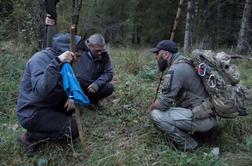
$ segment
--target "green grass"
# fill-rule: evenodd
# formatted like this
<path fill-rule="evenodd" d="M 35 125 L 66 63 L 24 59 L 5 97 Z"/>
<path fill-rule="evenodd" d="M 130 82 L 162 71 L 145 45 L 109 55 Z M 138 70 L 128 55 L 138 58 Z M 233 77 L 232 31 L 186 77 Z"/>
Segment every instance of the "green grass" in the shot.
<path fill-rule="evenodd" d="M 118 166 L 125 165 L 133 166 L 144 165 L 178 165 L 176 166 L 193 165 L 249 165 L 252 161 L 252 129 L 251 125 L 252 121 L 252 115 L 233 120 L 228 120 L 218 119 L 216 136 L 217 140 L 216 146 L 220 147 L 221 151 L 221 158 L 218 159 L 210 153 L 211 148 L 206 145 L 202 147 L 194 153 L 182 153 L 174 150 L 172 145 L 161 132 L 157 131 L 149 120 L 147 110 L 149 104 L 153 99 L 158 81 L 159 76 L 154 58 L 146 49 L 141 49 L 135 50 L 129 48 L 125 49 L 111 49 L 111 56 L 115 71 L 114 81 L 115 91 L 113 95 L 103 101 L 101 106 L 97 112 L 84 112 L 82 116 L 84 129 L 87 136 L 87 145 L 83 150 L 78 139 L 74 141 L 73 146 L 56 142 L 44 144 L 39 153 L 30 157 L 24 154 L 22 150 L 16 142 L 16 136 L 25 131 L 19 125 L 15 116 L 15 103 L 18 92 L 18 85 L 24 66 L 30 55 L 28 52 L 22 54 L 8 49 L 0 54 L 1 75 L 0 80 L 0 150 L 0 165 L 36 165 L 40 166 L 49 165 L 67 165 L 72 166 L 77 165 L 90 166 L 105 165 L 109 166 L 118 165 Z M 242 71 L 242 82 L 250 87 L 252 79 L 248 71 L 252 70 L 251 64 L 240 64 Z"/>

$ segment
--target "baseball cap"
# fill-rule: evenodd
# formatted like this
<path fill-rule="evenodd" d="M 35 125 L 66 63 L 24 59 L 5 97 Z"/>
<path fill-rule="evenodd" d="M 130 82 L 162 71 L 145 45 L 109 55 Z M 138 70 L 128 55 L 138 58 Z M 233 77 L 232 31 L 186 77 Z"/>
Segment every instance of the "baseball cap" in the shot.
<path fill-rule="evenodd" d="M 154 53 L 158 53 L 161 49 L 162 50 L 168 51 L 173 54 L 178 52 L 178 48 L 175 42 L 174 42 L 170 40 L 163 40 L 159 42 L 155 47 L 150 49 L 150 52 Z"/>

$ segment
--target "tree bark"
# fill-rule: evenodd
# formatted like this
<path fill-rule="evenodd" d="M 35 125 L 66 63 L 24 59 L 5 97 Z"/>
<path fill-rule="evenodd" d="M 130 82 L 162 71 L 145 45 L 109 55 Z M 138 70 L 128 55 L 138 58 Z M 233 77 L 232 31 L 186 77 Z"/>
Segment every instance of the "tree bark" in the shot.
<path fill-rule="evenodd" d="M 173 27 L 170 37 L 170 40 L 174 40 L 175 34 L 176 28 L 177 30 L 178 20 L 179 19 L 181 12 L 181 10 L 184 0 L 180 0 L 179 3 L 179 5 L 177 11 L 176 16 Z"/>
<path fill-rule="evenodd" d="M 239 53 L 243 53 L 248 51 L 249 46 L 248 42 L 249 38 L 248 32 L 249 34 L 249 18 L 251 18 L 252 6 L 252 0 L 246 0 L 245 3 L 244 9 L 243 11 L 243 15 L 240 28 L 239 37 L 237 45 L 237 49 Z"/>
<path fill-rule="evenodd" d="M 193 26 L 193 22 L 195 7 L 195 0 L 188 0 L 187 12 L 186 23 L 185 33 L 184 40 L 184 50 L 186 50 L 191 49 L 192 45 Z"/>
<path fill-rule="evenodd" d="M 37 1 L 36 12 L 36 20 L 37 24 L 36 29 L 37 41 L 37 45 L 40 50 L 42 48 L 43 38 L 44 40 L 45 28 L 45 17 L 46 13 L 45 9 L 44 0 L 39 0 Z"/>

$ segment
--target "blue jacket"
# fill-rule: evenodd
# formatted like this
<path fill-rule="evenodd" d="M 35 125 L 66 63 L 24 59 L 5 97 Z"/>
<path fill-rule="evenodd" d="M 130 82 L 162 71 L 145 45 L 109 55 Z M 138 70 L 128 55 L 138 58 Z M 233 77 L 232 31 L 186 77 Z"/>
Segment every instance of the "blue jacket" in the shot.
<path fill-rule="evenodd" d="M 19 91 L 19 95 L 17 101 L 16 112 L 19 117 L 29 117 L 37 111 L 41 111 L 45 109 L 56 110 L 64 110 L 64 105 L 67 99 L 67 96 L 63 89 L 62 78 L 60 73 L 62 65 L 57 56 L 70 49 L 69 48 L 70 34 L 57 34 L 54 38 L 53 47 L 45 49 L 37 53 L 30 58 L 26 64 L 22 79 L 20 83 Z M 75 40 L 76 44 L 80 39 L 80 36 L 76 36 Z"/>

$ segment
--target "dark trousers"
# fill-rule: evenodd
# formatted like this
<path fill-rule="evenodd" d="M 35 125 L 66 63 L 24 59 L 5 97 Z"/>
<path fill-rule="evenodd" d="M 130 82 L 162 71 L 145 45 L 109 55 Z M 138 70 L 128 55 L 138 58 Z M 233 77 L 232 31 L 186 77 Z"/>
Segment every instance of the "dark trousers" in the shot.
<path fill-rule="evenodd" d="M 71 115 L 67 115 L 61 112 L 58 112 L 54 110 L 50 110 L 46 109 L 48 110 L 41 110 L 37 112 L 34 113 L 31 117 L 25 118 L 19 118 L 20 121 L 22 126 L 26 129 L 27 129 L 27 135 L 29 140 L 31 141 L 35 141 L 44 139 L 48 138 L 54 140 L 54 139 L 59 140 L 63 140 L 70 137 L 73 139 L 77 138 L 79 136 L 78 131 L 77 125 L 75 120 Z"/>
<path fill-rule="evenodd" d="M 86 86 L 85 89 L 84 94 L 85 92 L 85 94 L 89 99 L 92 104 L 97 104 L 99 100 L 100 100 L 112 94 L 114 90 L 114 88 L 112 84 L 111 83 L 107 83 L 102 87 L 100 88 L 98 92 L 94 93 L 88 93 L 87 88 Z"/>
<path fill-rule="evenodd" d="M 65 110 L 57 109 L 58 110 L 50 109 L 41 109 L 41 110 L 34 113 L 29 117 L 25 118 L 19 116 L 19 120 L 22 126 L 26 129 L 27 129 L 27 134 L 30 140 L 33 141 L 45 139 L 47 138 L 52 139 L 62 140 L 68 137 L 69 135 L 73 139 L 77 138 L 79 136 L 76 121 L 73 117 L 72 114 L 74 112 L 68 113 L 67 114 Z M 112 94 L 114 89 L 112 84 L 108 83 L 107 83 L 96 93 L 89 93 L 85 91 L 85 93 L 88 97 L 89 98 L 91 103 L 96 104 L 98 103 L 98 101 Z"/>

